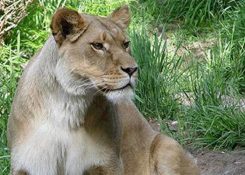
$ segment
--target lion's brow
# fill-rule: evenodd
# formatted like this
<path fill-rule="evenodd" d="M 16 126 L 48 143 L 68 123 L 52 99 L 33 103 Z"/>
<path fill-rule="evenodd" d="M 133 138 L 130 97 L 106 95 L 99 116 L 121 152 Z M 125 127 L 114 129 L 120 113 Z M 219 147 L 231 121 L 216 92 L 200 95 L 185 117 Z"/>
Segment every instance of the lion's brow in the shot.
<path fill-rule="evenodd" d="M 102 19 L 98 18 L 97 19 L 98 21 L 105 29 L 110 31 L 111 27 L 112 26 L 109 26 L 106 24 L 105 23 Z"/>

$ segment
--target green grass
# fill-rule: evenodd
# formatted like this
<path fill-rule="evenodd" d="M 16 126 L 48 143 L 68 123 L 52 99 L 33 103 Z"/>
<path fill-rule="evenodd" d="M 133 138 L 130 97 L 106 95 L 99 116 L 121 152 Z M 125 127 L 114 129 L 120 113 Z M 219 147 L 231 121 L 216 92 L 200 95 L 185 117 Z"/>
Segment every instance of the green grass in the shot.
<path fill-rule="evenodd" d="M 6 36 L 4 45 L 0 47 L 0 134 L 0 174 L 5 175 L 9 173 L 9 153 L 7 147 L 6 134 L 7 120 L 17 83 L 22 70 L 21 65 L 27 61 L 43 44 L 50 33 L 49 27 L 51 16 L 58 7 L 66 6 L 84 12 L 106 16 L 114 9 L 120 5 L 127 3 L 132 7 L 133 18 L 129 32 L 132 45 L 132 53 L 140 66 L 139 79 L 136 90 L 136 104 L 146 118 L 156 118 L 161 124 L 162 130 L 184 144 L 193 147 L 206 147 L 220 149 L 233 149 L 237 146 L 245 147 L 245 114 L 236 106 L 236 102 L 245 97 L 245 53 L 244 49 L 245 43 L 245 5 L 242 1 L 222 0 L 186 0 L 182 1 L 176 0 L 155 1 L 145 0 L 120 0 L 116 1 L 108 0 L 86 0 L 82 1 L 76 0 L 39 0 L 31 4 L 28 9 L 28 14 L 17 27 Z M 187 49 L 187 53 L 183 55 L 179 53 L 181 49 L 198 41 L 202 41 L 208 38 L 216 41 L 210 48 L 205 50 L 205 55 L 201 58 Z M 176 95 L 181 93 L 191 98 L 193 102 L 192 106 L 186 106 L 181 104 Z M 168 121 L 178 121 L 178 128 L 177 132 L 168 128 Z M 225 104 L 223 98 L 232 98 L 233 104 Z M 178 25 L 176 29 L 170 30 L 170 25 Z M 161 33 L 159 28 L 163 29 L 167 33 Z"/>
<path fill-rule="evenodd" d="M 243 77 L 243 72 L 239 69 L 241 61 L 240 60 L 244 59 L 243 54 L 237 55 L 237 60 L 233 60 L 233 42 L 231 41 L 223 43 L 221 40 L 216 48 L 212 49 L 206 58 L 206 62 L 202 63 L 196 63 L 192 68 L 189 79 L 192 82 L 190 91 L 194 93 L 194 106 L 191 108 L 185 109 L 184 116 L 184 120 L 179 118 L 186 127 L 183 131 L 189 130 L 190 135 L 187 140 L 199 147 L 201 146 L 219 148 L 234 148 L 238 145 L 243 147 L 245 145 L 244 136 L 245 127 L 243 125 L 245 118 L 245 113 L 240 111 L 237 106 L 239 98 L 244 98 L 244 95 L 240 93 L 241 89 L 241 84 Z"/>
<path fill-rule="evenodd" d="M 186 117 L 180 119 L 184 127 L 182 135 L 183 139 L 185 136 L 184 142 L 196 147 L 206 147 L 218 149 L 225 148 L 234 149 L 236 146 L 243 147 L 245 146 L 244 140 L 245 134 L 244 136 L 245 129 L 243 124 L 245 119 L 245 114 L 238 111 L 233 108 L 226 108 L 213 105 L 205 105 L 201 106 L 197 106 L 193 108 L 186 110 Z"/>
<path fill-rule="evenodd" d="M 18 48 L 15 52 L 10 46 L 3 46 L 5 47 L 0 47 L 0 73 L 1 71 L 0 78 L 0 132 L 1 133 L 0 138 L 0 174 L 6 175 L 9 170 L 9 160 L 10 158 L 7 147 L 6 133 L 7 125 L 7 120 L 10 112 L 10 108 L 13 98 L 17 84 L 17 81 L 21 71 L 21 67 L 19 66 L 26 60 L 23 60 L 20 56 L 20 52 L 18 52 Z"/>
<path fill-rule="evenodd" d="M 162 24 L 163 22 L 172 23 L 179 23 L 184 24 L 184 26 L 189 28 L 189 30 L 198 27 L 206 28 L 208 26 L 215 20 L 223 19 L 226 13 L 236 8 L 243 0 L 171 0 L 157 1 L 141 0 L 132 3 L 136 13 L 142 12 L 138 9 L 141 8 L 145 10 L 143 12 L 145 17 L 149 20 Z"/>
<path fill-rule="evenodd" d="M 162 35 L 158 37 L 156 34 L 152 35 L 152 41 L 142 28 L 140 31 L 134 31 L 131 33 L 132 47 L 133 56 L 135 57 L 137 61 L 140 66 L 139 75 L 139 79 L 136 90 L 138 106 L 145 116 L 150 117 L 158 117 L 163 116 L 171 119 L 178 109 L 178 105 L 173 96 L 174 92 L 173 91 L 177 85 L 178 79 L 183 71 L 179 71 L 181 63 L 180 59 L 175 57 L 175 54 L 169 56 L 166 51 L 167 44 L 164 40 Z"/>
<path fill-rule="evenodd" d="M 238 69 L 240 62 L 232 59 L 234 46 L 232 42 L 223 43 L 219 37 L 220 41 L 218 45 L 210 50 L 202 62 L 193 61 L 187 68 L 183 68 L 181 57 L 175 53 L 167 54 L 166 50 L 168 46 L 161 37 L 154 35 L 150 37 L 144 32 L 135 31 L 131 34 L 132 44 L 132 49 L 135 57 L 140 66 L 139 81 L 136 91 L 136 102 L 141 112 L 146 116 L 158 119 L 162 124 L 163 130 L 185 144 L 190 144 L 197 147 L 224 148 L 231 149 L 238 145 L 245 146 L 245 138 L 243 133 L 245 130 L 243 123 L 245 122 L 245 113 L 240 111 L 236 106 L 237 101 L 244 96 L 238 92 L 240 92 L 241 79 L 243 78 L 243 72 Z M 178 93 L 187 94 L 192 93 L 193 102 L 193 106 L 181 106 L 175 96 Z M 171 132 L 166 125 L 167 120 L 179 121 L 179 129 L 178 133 Z M 224 98 L 233 99 L 231 104 L 224 102 Z M 244 59 L 242 54 L 236 56 L 238 61 Z"/>

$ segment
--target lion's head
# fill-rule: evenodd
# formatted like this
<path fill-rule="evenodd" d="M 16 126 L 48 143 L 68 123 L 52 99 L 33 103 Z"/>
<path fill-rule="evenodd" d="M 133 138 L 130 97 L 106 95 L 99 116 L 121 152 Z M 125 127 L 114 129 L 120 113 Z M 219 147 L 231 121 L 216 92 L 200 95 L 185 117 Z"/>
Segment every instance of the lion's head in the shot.
<path fill-rule="evenodd" d="M 55 72 L 58 81 L 67 92 L 75 94 L 82 94 L 87 90 L 94 89 L 103 93 L 111 97 L 119 96 L 128 96 L 133 94 L 133 88 L 135 85 L 137 70 L 137 65 L 130 53 L 130 42 L 125 32 L 130 20 L 129 10 L 127 6 L 120 7 L 107 17 L 102 17 L 83 14 L 79 14 L 78 12 L 64 8 L 57 11 L 52 18 L 51 28 L 53 36 L 57 44 L 59 57 Z"/>

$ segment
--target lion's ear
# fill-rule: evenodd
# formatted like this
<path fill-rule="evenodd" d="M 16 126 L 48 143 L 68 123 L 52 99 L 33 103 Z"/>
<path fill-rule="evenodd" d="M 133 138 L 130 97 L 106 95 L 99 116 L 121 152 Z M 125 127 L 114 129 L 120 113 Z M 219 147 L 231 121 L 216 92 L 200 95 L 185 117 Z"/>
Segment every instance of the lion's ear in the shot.
<path fill-rule="evenodd" d="M 71 41 L 72 42 L 76 40 L 85 30 L 87 26 L 87 25 L 83 17 L 76 11 L 65 8 L 64 8 L 57 10 L 56 13 L 55 13 L 52 18 L 51 27 L 52 33 L 56 42 L 60 45 L 61 45 L 64 40 L 67 39 Z"/>
<path fill-rule="evenodd" d="M 129 7 L 126 5 L 121 7 L 120 7 L 113 11 L 111 15 L 110 14 L 109 18 L 116 23 L 122 28 L 124 29 L 127 28 L 130 22 L 130 18 L 131 18 Z"/>

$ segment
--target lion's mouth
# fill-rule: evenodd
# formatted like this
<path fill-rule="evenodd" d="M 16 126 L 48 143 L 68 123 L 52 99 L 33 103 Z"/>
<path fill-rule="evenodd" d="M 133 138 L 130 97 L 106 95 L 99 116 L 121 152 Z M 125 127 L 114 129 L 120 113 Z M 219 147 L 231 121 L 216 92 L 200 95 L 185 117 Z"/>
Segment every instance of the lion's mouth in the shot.
<path fill-rule="evenodd" d="M 130 83 L 126 84 L 125 86 L 118 88 L 115 89 L 109 88 L 98 87 L 101 91 L 107 93 L 107 92 L 118 91 L 128 88 L 133 88 L 132 84 Z"/>

